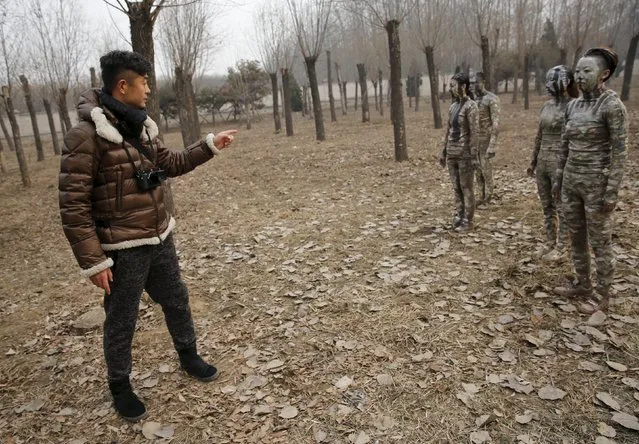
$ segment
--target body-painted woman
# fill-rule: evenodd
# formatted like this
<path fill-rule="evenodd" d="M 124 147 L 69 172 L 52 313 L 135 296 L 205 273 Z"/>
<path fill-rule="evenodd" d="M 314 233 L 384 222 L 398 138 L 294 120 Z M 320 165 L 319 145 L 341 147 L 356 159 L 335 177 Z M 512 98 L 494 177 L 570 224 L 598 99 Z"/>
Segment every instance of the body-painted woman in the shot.
<path fill-rule="evenodd" d="M 572 99 L 578 97 L 578 92 L 572 72 L 566 67 L 561 65 L 548 70 L 546 77 L 546 87 L 548 94 L 551 98 L 543 106 L 540 113 L 539 126 L 534 146 L 530 165 L 527 170 L 528 175 L 536 178 L 538 193 L 543 211 L 546 236 L 546 248 L 542 257 L 545 261 L 555 261 L 562 256 L 569 242 L 568 228 L 565 222 L 559 199 L 555 199 L 552 194 L 552 187 L 555 182 L 558 163 L 558 154 L 561 147 L 561 135 L 568 103 Z"/>
<path fill-rule="evenodd" d="M 447 131 L 439 161 L 442 167 L 447 166 L 455 194 L 456 210 L 453 220 L 453 228 L 457 231 L 464 232 L 472 229 L 475 207 L 474 184 L 474 171 L 478 164 L 478 140 L 477 136 L 478 112 L 477 104 L 472 99 L 469 77 L 463 73 L 459 73 L 452 77 L 449 87 L 453 100 L 449 110 L 449 115 Z"/>
<path fill-rule="evenodd" d="M 605 82 L 615 71 L 618 61 L 616 53 L 604 48 L 595 48 L 587 51 L 578 63 L 575 72 L 575 80 L 584 97 L 570 102 L 567 108 L 557 173 L 557 180 L 553 189 L 554 195 L 560 192 L 565 218 L 571 234 L 572 257 L 578 283 L 571 288 L 559 289 L 558 293 L 568 296 L 588 298 L 589 302 L 580 306 L 580 311 L 588 312 L 597 308 L 605 310 L 608 306 L 615 265 L 615 258 L 612 245 L 613 212 L 616 206 L 627 153 L 628 118 L 625 107 L 615 92 L 606 88 Z M 595 293 L 591 284 L 589 244 L 594 251 L 597 277 Z M 598 303 L 589 301 L 599 299 Z"/>

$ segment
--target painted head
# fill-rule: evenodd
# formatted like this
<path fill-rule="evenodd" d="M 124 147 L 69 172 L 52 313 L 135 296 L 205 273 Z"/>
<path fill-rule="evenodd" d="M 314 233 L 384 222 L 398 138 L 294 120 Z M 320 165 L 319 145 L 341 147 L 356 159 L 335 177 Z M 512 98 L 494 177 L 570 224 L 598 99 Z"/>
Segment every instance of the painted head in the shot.
<path fill-rule="evenodd" d="M 468 75 L 462 72 L 459 72 L 452 77 L 450 82 L 449 87 L 450 92 L 454 99 L 460 99 L 469 96 L 472 98 L 472 94 L 470 90 L 470 81 Z"/>
<path fill-rule="evenodd" d="M 587 50 L 582 58 L 578 61 L 575 72 L 575 80 L 580 90 L 586 93 L 591 92 L 597 88 L 601 88 L 604 82 L 610 78 L 616 69 L 618 62 L 618 55 L 612 50 L 607 48 L 599 47 Z"/>
<path fill-rule="evenodd" d="M 104 86 L 103 90 L 121 102 L 133 107 L 141 109 L 145 108 L 150 90 L 148 86 L 148 76 L 152 71 L 152 65 L 143 57 L 139 53 L 128 51 L 115 50 L 108 53 L 100 58 L 101 73 Z"/>
<path fill-rule="evenodd" d="M 549 96 L 557 98 L 563 97 L 566 93 L 571 97 L 575 98 L 578 97 L 578 92 L 572 71 L 564 65 L 558 65 L 548 70 L 546 76 L 546 89 Z"/>
<path fill-rule="evenodd" d="M 486 81 L 485 76 L 483 72 L 477 72 L 475 75 L 473 83 L 473 88 L 475 95 L 481 95 L 485 94 L 486 90 Z"/>

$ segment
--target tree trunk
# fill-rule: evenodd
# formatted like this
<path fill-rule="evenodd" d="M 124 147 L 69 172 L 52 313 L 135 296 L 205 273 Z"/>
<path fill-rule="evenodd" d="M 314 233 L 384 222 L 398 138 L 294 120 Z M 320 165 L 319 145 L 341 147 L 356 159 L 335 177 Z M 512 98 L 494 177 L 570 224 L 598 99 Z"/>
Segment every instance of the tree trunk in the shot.
<path fill-rule="evenodd" d="M 281 130 L 281 122 L 279 110 L 279 98 L 278 83 L 277 72 L 269 73 L 271 81 L 273 104 L 272 106 L 273 110 L 273 116 L 275 129 L 275 133 L 279 134 Z"/>
<path fill-rule="evenodd" d="M 505 82 L 505 93 L 509 93 L 508 92 L 509 79 L 506 79 Z"/>
<path fill-rule="evenodd" d="M 402 91 L 401 52 L 399 33 L 399 22 L 395 20 L 387 21 L 386 28 L 388 36 L 390 68 L 391 111 L 394 133 L 395 157 L 395 161 L 403 161 L 408 160 L 408 155 L 406 143 L 406 134 L 404 118 L 404 112 Z"/>
<path fill-rule="evenodd" d="M 58 105 L 60 116 L 65 127 L 64 133 L 68 132 L 72 127 L 69 113 L 67 103 L 67 88 L 60 88 L 59 91 L 58 101 Z"/>
<path fill-rule="evenodd" d="M 535 90 L 538 95 L 542 95 L 542 80 L 541 82 L 542 76 L 542 69 L 538 66 L 535 71 Z"/>
<path fill-rule="evenodd" d="M 333 91 L 332 72 L 331 59 L 331 55 L 330 51 L 326 51 L 327 57 L 327 72 L 328 90 L 329 100 L 331 119 L 332 123 L 337 121 Z"/>
<path fill-rule="evenodd" d="M 302 88 L 302 100 L 303 104 L 302 111 L 302 115 L 304 116 L 308 115 L 309 111 L 308 104 L 308 86 L 304 85 Z"/>
<path fill-rule="evenodd" d="M 20 75 L 19 78 L 22 85 L 25 101 L 28 111 L 30 115 L 32 125 L 32 129 L 36 147 L 37 155 L 37 161 L 44 161 L 44 153 L 43 146 L 39 131 L 36 113 L 33 103 L 32 98 L 30 87 L 28 80 L 24 75 Z"/>
<path fill-rule="evenodd" d="M 484 75 L 486 85 L 489 86 L 491 85 L 491 70 L 490 49 L 489 40 L 487 36 L 482 35 L 480 38 L 480 42 L 482 57 L 482 68 Z"/>
<path fill-rule="evenodd" d="M 433 113 L 434 125 L 436 129 L 442 128 L 442 122 L 439 99 L 438 88 L 438 79 L 434 61 L 434 51 L 432 46 L 427 46 L 425 50 L 426 59 L 429 76 L 431 95 L 431 104 Z"/>
<path fill-rule="evenodd" d="M 378 81 L 373 77 L 372 82 L 374 90 L 374 94 L 375 108 L 378 112 L 379 111 L 378 94 L 378 88 L 377 90 L 378 85 Z"/>
<path fill-rule="evenodd" d="M 130 25 L 132 50 L 142 55 L 145 59 L 149 61 L 153 69 L 148 75 L 148 85 L 151 92 L 147 104 L 147 109 L 150 118 L 159 123 L 160 117 L 159 103 L 157 96 L 157 87 L 155 71 L 155 63 L 153 34 L 154 20 L 151 14 L 151 10 L 154 6 L 154 2 L 146 1 L 141 2 L 127 2 L 129 13 L 128 13 Z"/>
<path fill-rule="evenodd" d="M 47 117 L 50 129 L 53 147 L 54 153 L 56 155 L 60 155 L 61 153 L 54 121 L 51 104 L 48 99 L 43 99 L 43 103 Z"/>
<path fill-rule="evenodd" d="M 335 68 L 337 80 L 338 88 L 340 95 L 340 104 L 342 113 L 342 117 L 343 116 L 347 115 L 346 111 L 345 96 L 342 82 L 339 70 L 339 66 L 336 62 L 335 64 Z"/>
<path fill-rule="evenodd" d="M 581 56 L 582 52 L 582 47 L 580 46 L 578 46 L 573 56 L 573 61 L 571 67 L 572 71 L 574 72 L 578 61 Z"/>
<path fill-rule="evenodd" d="M 564 48 L 560 48 L 559 64 L 562 65 L 567 65 L 567 50 Z"/>
<path fill-rule="evenodd" d="M 419 74 L 414 77 L 415 85 L 415 112 L 419 112 L 420 94 L 421 74 Z"/>
<path fill-rule="evenodd" d="M 355 94 L 354 109 L 357 110 L 358 108 L 358 95 L 359 83 L 357 80 L 355 83 Z"/>
<path fill-rule="evenodd" d="M 181 67 L 175 67 L 175 74 L 174 91 L 176 95 L 180 128 L 184 146 L 188 146 L 200 139 L 198 133 L 197 137 L 194 133 L 194 126 L 188 89 L 189 77 L 187 73 L 185 73 Z"/>
<path fill-rule="evenodd" d="M 517 103 L 517 98 L 519 86 L 519 81 L 518 83 L 520 72 L 519 66 L 515 72 L 513 92 L 512 99 L 511 103 L 513 104 Z"/>
<path fill-rule="evenodd" d="M 383 90 L 383 78 L 382 71 L 380 68 L 378 71 L 379 92 L 379 106 L 380 116 L 384 116 L 384 112 L 383 97 L 384 97 Z"/>
<path fill-rule="evenodd" d="M 3 107 L 0 107 L 0 126 L 2 130 L 3 134 L 8 146 L 10 151 L 15 151 L 15 147 L 13 143 L 13 139 L 8 130 L 2 114 Z"/>
<path fill-rule="evenodd" d="M 344 105 L 345 111 L 344 113 L 345 115 L 348 108 L 348 104 L 347 85 L 347 81 L 344 81 L 341 87 L 342 87 L 344 100 Z"/>
<path fill-rule="evenodd" d="M 362 116 L 362 122 L 370 122 L 370 115 L 368 98 L 367 85 L 367 75 L 364 63 L 356 64 L 358 70 L 359 78 L 359 82 L 361 90 Z"/>
<path fill-rule="evenodd" d="M 527 110 L 529 109 L 529 68 L 530 58 L 528 53 L 524 56 L 523 77 L 523 85 L 524 105 L 524 109 Z"/>
<path fill-rule="evenodd" d="M 626 58 L 621 96 L 621 101 L 627 101 L 629 98 L 630 89 L 633 72 L 635 57 L 636 57 L 637 47 L 639 39 L 639 34 L 635 34 L 631 39 Z"/>
<path fill-rule="evenodd" d="M 2 96 L 12 131 L 13 135 L 13 141 L 15 148 L 16 155 L 20 170 L 23 184 L 26 187 L 31 186 L 31 180 L 29 174 L 27 163 L 22 146 L 21 139 L 20 129 L 14 112 L 14 108 L 8 86 L 2 86 Z"/>
<path fill-rule="evenodd" d="M 282 81 L 282 85 L 284 100 L 283 104 L 285 113 L 286 136 L 293 136 L 294 132 L 293 130 L 292 109 L 292 102 L 290 86 L 290 79 L 288 69 L 285 68 L 281 70 Z"/>
<path fill-rule="evenodd" d="M 190 128 L 191 134 L 191 139 L 195 142 L 201 139 L 201 130 L 198 110 L 197 105 L 197 101 L 193 85 L 193 73 L 187 73 L 186 78 L 187 105 L 187 109 L 189 112 L 189 120 L 191 124 Z"/>
<path fill-rule="evenodd" d="M 316 63 L 317 59 L 313 57 L 305 58 L 305 63 L 310 85 L 311 92 L 312 106 L 314 115 L 316 135 L 316 140 L 321 141 L 326 140 L 322 110 L 320 99 L 317 75 L 316 70 Z"/>
<path fill-rule="evenodd" d="M 2 173 L 6 173 L 7 171 L 4 161 L 4 150 L 2 145 L 0 142 L 0 172 Z"/>
<path fill-rule="evenodd" d="M 246 127 L 247 131 L 252 129 L 252 124 L 251 105 L 249 101 L 248 97 L 244 97 L 244 111 L 246 118 Z"/>
<path fill-rule="evenodd" d="M 58 115 L 60 123 L 63 139 L 66 137 L 67 132 L 64 120 L 62 115 L 59 109 L 58 110 Z"/>
<path fill-rule="evenodd" d="M 98 88 L 99 86 L 98 77 L 97 79 L 96 71 L 94 67 L 90 67 L 90 77 L 91 87 L 94 88 Z"/>

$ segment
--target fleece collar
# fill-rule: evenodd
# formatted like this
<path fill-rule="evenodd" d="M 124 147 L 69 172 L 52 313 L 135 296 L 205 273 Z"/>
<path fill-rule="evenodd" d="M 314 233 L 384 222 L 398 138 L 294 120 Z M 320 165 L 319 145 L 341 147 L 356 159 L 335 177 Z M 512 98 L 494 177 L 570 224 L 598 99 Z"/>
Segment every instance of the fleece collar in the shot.
<path fill-rule="evenodd" d="M 108 141 L 117 144 L 121 144 L 124 140 L 122 135 L 106 116 L 103 109 L 97 105 L 91 110 L 90 114 L 91 118 L 95 125 L 97 134 Z M 147 141 L 155 139 L 159 134 L 159 130 L 157 124 L 148 116 L 144 123 L 144 127 L 140 135 L 140 139 L 143 141 Z"/>

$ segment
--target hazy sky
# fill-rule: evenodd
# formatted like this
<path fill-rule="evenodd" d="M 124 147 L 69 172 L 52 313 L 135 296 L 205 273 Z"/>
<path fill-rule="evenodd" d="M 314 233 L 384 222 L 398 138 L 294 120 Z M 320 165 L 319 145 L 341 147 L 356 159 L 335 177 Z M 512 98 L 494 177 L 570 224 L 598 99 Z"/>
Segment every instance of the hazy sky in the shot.
<path fill-rule="evenodd" d="M 211 24 L 213 34 L 223 35 L 223 42 L 221 48 L 212 54 L 206 73 L 213 74 L 225 74 L 228 66 L 234 65 L 237 60 L 258 57 L 252 49 L 248 38 L 252 33 L 253 16 L 258 7 L 264 0 L 239 0 L 231 7 L 226 7 L 220 11 L 211 6 L 214 17 Z M 129 40 L 130 36 L 130 30 L 127 15 L 105 4 L 103 0 L 82 0 L 87 16 L 92 23 L 92 28 L 106 27 L 111 28 L 113 32 L 123 44 L 123 48 L 127 47 L 121 34 Z M 160 30 L 156 28 L 156 70 L 161 71 L 158 59 L 162 54 L 157 42 L 157 34 Z M 225 3 L 224 1 L 205 0 L 211 5 Z M 232 3 L 227 0 L 226 3 Z"/>

